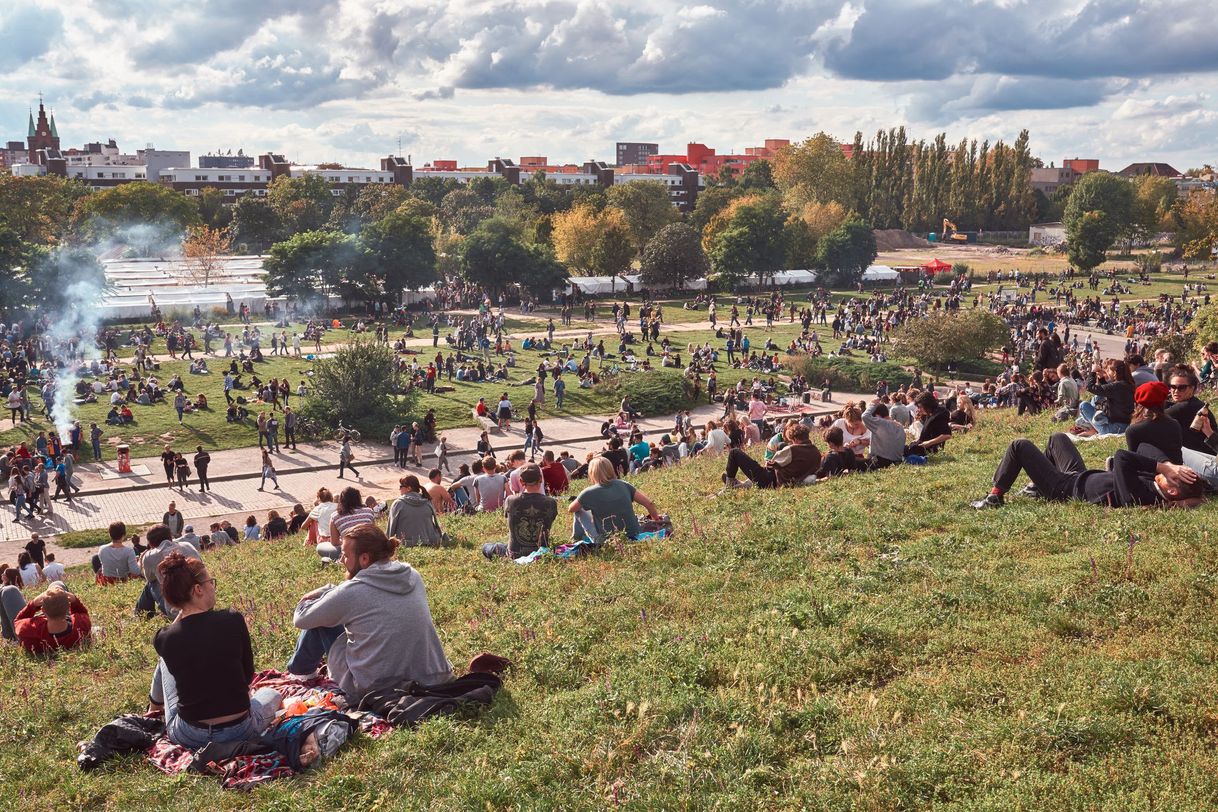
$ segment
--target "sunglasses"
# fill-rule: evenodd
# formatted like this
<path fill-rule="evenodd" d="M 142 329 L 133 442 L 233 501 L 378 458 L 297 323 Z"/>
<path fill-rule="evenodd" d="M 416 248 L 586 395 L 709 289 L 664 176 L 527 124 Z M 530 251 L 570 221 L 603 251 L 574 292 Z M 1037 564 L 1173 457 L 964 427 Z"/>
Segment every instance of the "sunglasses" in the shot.
<path fill-rule="evenodd" d="M 214 588 L 217 583 L 217 579 L 213 577 L 211 578 L 196 582 L 199 585 L 204 585 L 211 584 Z"/>
<path fill-rule="evenodd" d="M 1193 388 L 1193 384 L 1189 384 L 1169 384 L 1169 389 L 1178 391 L 1186 389 Z"/>

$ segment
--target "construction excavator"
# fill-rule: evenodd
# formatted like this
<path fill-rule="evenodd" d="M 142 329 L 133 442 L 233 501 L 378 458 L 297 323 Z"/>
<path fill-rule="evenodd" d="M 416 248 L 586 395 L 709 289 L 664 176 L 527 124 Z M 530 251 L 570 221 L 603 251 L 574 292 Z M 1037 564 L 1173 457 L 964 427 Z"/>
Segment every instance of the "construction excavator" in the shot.
<path fill-rule="evenodd" d="M 959 232 L 956 224 L 945 218 L 942 222 L 941 241 L 950 241 L 963 244 L 969 241 L 967 234 Z"/>

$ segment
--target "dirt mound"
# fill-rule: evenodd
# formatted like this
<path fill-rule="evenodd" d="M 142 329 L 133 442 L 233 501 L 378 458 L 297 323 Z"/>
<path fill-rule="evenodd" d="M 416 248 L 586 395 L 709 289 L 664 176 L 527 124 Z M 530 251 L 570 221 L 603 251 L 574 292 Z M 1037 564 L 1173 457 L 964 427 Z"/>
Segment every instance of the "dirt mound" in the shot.
<path fill-rule="evenodd" d="M 877 229 L 873 231 L 879 251 L 886 251 L 927 247 L 931 245 L 928 241 L 902 229 Z"/>

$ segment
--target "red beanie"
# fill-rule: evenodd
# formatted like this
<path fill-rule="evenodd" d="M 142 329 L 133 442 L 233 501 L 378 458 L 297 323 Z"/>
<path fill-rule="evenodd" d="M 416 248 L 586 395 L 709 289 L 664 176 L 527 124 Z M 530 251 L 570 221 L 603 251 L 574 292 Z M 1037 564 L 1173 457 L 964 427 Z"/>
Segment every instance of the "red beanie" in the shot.
<path fill-rule="evenodd" d="M 1168 386 L 1159 381 L 1153 381 L 1140 385 L 1135 392 L 1134 399 L 1137 404 L 1147 408 L 1156 409 L 1162 408 L 1169 396 L 1170 390 Z"/>

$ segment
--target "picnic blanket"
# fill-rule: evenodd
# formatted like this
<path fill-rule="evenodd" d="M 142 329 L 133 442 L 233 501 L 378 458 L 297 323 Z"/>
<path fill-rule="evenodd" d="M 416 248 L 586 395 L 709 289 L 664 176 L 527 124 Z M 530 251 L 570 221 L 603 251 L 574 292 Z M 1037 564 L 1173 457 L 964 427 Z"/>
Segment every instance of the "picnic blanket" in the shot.
<path fill-rule="evenodd" d="M 569 559 L 592 551 L 601 545 L 586 537 L 585 538 L 553 547 L 542 547 L 527 555 L 514 559 L 517 564 L 529 564 L 543 558 Z M 633 543 L 655 540 L 662 540 L 672 536 L 672 531 L 666 527 L 653 531 L 646 531 L 639 534 L 637 538 L 629 540 Z"/>

